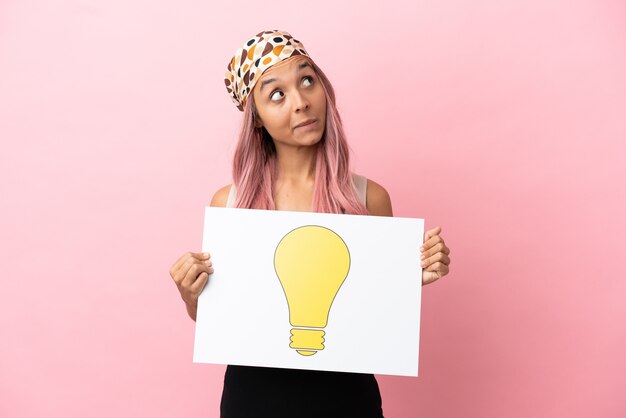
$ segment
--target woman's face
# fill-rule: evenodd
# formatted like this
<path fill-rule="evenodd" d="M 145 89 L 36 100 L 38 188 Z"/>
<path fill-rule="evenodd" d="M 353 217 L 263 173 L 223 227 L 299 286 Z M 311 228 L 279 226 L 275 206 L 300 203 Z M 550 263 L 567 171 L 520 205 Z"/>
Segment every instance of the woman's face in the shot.
<path fill-rule="evenodd" d="M 326 121 L 326 97 L 320 81 L 306 57 L 302 56 L 297 56 L 289 58 L 274 65 L 265 71 L 254 87 L 254 102 L 258 113 L 257 126 L 264 126 L 273 139 L 276 145 L 299 146 L 310 146 L 319 142 L 324 132 Z M 304 123 L 313 121 L 303 126 L 298 126 Z"/>

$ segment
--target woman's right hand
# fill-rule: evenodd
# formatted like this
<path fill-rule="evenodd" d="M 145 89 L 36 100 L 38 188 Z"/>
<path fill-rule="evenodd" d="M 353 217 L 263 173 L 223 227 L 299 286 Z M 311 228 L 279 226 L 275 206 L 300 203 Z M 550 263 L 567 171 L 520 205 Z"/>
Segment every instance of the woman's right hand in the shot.
<path fill-rule="evenodd" d="M 179 258 L 172 266 L 170 270 L 170 275 L 176 284 L 181 296 L 187 307 L 187 311 L 190 317 L 195 321 L 197 309 L 197 301 L 199 296 L 207 282 L 209 277 L 213 272 L 212 262 L 208 253 L 196 253 L 188 252 Z"/>

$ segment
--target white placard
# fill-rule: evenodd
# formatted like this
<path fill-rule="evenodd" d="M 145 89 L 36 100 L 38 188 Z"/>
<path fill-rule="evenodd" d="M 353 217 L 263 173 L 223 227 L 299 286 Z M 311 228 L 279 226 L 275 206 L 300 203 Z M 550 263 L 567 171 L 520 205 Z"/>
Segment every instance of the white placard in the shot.
<path fill-rule="evenodd" d="M 214 270 L 198 302 L 193 362 L 413 376 L 417 376 L 418 366 L 421 290 L 420 247 L 423 243 L 424 219 L 206 207 L 202 250 L 211 253 Z"/>

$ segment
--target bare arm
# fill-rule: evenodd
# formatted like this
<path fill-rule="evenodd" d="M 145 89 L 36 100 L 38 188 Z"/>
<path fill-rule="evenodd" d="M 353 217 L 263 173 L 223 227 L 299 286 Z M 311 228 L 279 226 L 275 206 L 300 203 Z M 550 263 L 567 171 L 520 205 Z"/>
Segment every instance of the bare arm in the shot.
<path fill-rule="evenodd" d="M 431 283 L 449 273 L 449 265 L 451 261 L 449 256 L 450 250 L 445 244 L 444 239 L 440 236 L 441 228 L 436 227 L 425 232 L 424 243 L 421 250 L 422 282 L 423 285 Z M 370 214 L 376 216 L 393 216 L 391 201 L 388 193 L 382 186 L 371 180 L 368 180 L 367 193 L 367 208 Z"/>
<path fill-rule="evenodd" d="M 383 186 L 373 181 L 368 179 L 366 203 L 369 214 L 375 216 L 387 216 L 392 217 L 393 215 L 392 207 L 390 197 L 388 193 Z"/>
<path fill-rule="evenodd" d="M 199 296 L 209 279 L 209 275 L 213 273 L 213 268 L 209 253 L 199 253 L 187 252 L 178 259 L 172 266 L 170 270 L 170 274 L 176 285 L 186 306 L 187 312 L 191 319 L 195 321 L 197 313 L 197 301 Z M 225 207 L 226 205 L 231 186 L 229 185 L 218 190 L 214 195 L 209 206 L 216 207 Z"/>
<path fill-rule="evenodd" d="M 210 206 L 213 207 L 226 207 L 228 196 L 230 191 L 231 185 L 227 185 L 219 189 L 214 195 L 211 201 Z"/>

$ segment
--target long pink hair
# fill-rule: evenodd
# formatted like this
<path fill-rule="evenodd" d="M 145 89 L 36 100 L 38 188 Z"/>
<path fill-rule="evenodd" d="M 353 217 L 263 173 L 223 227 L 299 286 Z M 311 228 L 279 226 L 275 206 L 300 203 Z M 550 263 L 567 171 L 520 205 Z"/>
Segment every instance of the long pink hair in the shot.
<path fill-rule="evenodd" d="M 331 83 L 322 71 L 312 60 L 308 59 L 321 82 L 327 100 L 326 123 L 324 134 L 318 144 L 315 168 L 315 182 L 313 198 L 313 211 L 328 213 L 368 214 L 365 205 L 359 201 L 355 191 L 349 157 L 349 149 L 340 116 L 336 107 L 335 94 Z M 274 210 L 273 187 L 276 174 L 276 152 L 272 138 L 264 127 L 255 128 L 255 119 L 256 110 L 252 93 L 248 96 L 244 110 L 242 127 L 233 160 L 233 179 L 237 194 L 234 207 Z"/>

